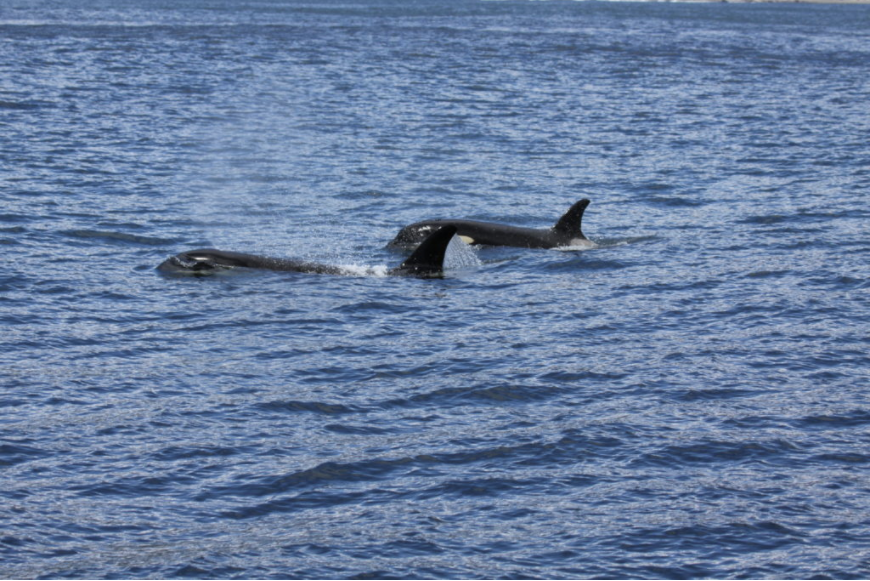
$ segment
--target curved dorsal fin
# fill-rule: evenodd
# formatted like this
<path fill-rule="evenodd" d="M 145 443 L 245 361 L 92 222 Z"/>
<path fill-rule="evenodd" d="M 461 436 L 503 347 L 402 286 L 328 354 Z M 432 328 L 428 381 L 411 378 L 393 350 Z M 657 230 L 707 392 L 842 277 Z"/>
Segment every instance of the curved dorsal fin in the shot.
<path fill-rule="evenodd" d="M 427 237 L 417 248 L 410 257 L 394 270 L 397 274 L 404 274 L 423 277 L 439 275 L 442 271 L 447 246 L 457 231 L 456 225 L 448 225 L 442 227 Z"/>
<path fill-rule="evenodd" d="M 582 199 L 577 202 L 558 220 L 553 229 L 558 232 L 574 236 L 578 235 L 584 238 L 581 228 L 582 219 L 585 209 L 590 203 L 590 199 Z"/>

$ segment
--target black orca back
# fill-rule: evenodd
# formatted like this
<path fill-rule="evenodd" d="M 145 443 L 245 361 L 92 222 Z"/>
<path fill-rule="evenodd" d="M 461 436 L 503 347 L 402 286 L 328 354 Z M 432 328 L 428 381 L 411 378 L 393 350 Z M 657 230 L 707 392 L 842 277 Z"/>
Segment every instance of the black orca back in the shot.
<path fill-rule="evenodd" d="M 470 220 L 429 220 L 404 226 L 388 246 L 410 246 L 422 242 L 425 237 L 439 228 L 450 225 L 457 227 L 457 234 L 470 244 L 523 247 L 528 248 L 550 248 L 569 245 L 574 240 L 588 240 L 582 232 L 581 224 L 584 211 L 591 201 L 587 199 L 582 199 L 575 203 L 556 223 L 552 228 L 540 229 L 512 226 L 503 224 Z"/>
<path fill-rule="evenodd" d="M 229 268 L 240 267 L 281 271 L 302 272 L 324 274 L 346 274 L 345 270 L 340 267 L 309 262 L 269 257 L 211 249 L 200 249 L 181 253 L 166 260 L 156 268 L 165 273 L 179 273 L 208 274 L 213 271 Z M 398 276 L 437 277 L 442 274 L 446 250 L 457 229 L 451 225 L 439 229 L 426 238 L 407 260 L 397 267 L 389 271 L 390 275 Z"/>

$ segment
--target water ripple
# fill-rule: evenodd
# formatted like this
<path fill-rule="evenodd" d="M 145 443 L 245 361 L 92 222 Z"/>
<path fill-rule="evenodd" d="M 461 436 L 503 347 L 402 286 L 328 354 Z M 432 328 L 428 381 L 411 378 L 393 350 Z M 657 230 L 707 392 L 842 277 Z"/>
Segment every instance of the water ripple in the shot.
<path fill-rule="evenodd" d="M 863 6 L 805 4 L 349 2 L 333 4 L 150 2 L 100 9 L 62 0 L 3 6 L 0 83 L 1 246 L 7 257 L 0 275 L 0 499 L 0 578 L 866 578 L 869 340 L 867 235 L 868 38 Z M 422 280 L 381 276 L 406 254 L 384 247 L 400 227 L 427 218 L 452 216 L 547 229 L 572 202 L 592 198 L 582 226 L 594 245 L 554 250 L 455 247 L 446 279 Z M 160 277 L 154 266 L 182 250 L 208 246 L 345 265 L 348 276 L 239 272 L 208 278 Z"/>

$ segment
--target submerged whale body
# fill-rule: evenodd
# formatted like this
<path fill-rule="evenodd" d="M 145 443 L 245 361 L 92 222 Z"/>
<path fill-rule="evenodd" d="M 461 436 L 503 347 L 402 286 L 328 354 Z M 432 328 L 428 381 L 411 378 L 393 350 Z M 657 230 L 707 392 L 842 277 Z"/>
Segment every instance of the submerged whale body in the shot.
<path fill-rule="evenodd" d="M 550 229 L 534 229 L 487 222 L 467 220 L 433 220 L 418 222 L 404 227 L 388 245 L 393 246 L 411 246 L 421 243 L 432 232 L 443 226 L 456 226 L 458 236 L 468 244 L 533 248 L 550 248 L 576 246 L 590 243 L 581 230 L 582 215 L 591 200 L 583 199 L 574 204 Z"/>
<path fill-rule="evenodd" d="M 349 272 L 341 267 L 298 260 L 270 257 L 212 249 L 198 249 L 181 253 L 166 260 L 158 266 L 157 270 L 166 273 L 195 274 L 205 275 L 220 270 L 240 267 L 275 271 L 341 275 Z M 418 248 L 400 265 L 389 270 L 387 274 L 393 276 L 411 276 L 423 278 L 434 278 L 442 276 L 446 250 L 457 230 L 455 226 L 447 225 L 438 229 L 425 238 Z"/>

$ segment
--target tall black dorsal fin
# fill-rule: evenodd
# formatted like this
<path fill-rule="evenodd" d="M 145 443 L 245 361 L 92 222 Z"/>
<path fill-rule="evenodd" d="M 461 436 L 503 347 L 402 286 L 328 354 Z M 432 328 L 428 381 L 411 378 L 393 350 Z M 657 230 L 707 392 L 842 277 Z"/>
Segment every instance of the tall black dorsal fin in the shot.
<path fill-rule="evenodd" d="M 581 199 L 572 206 L 559 220 L 555 225 L 553 229 L 558 232 L 578 237 L 587 238 L 583 235 L 581 227 L 582 219 L 585 209 L 590 203 L 590 199 Z"/>
<path fill-rule="evenodd" d="M 425 277 L 439 275 L 443 270 L 443 266 L 446 250 L 457 229 L 453 224 L 442 227 L 427 237 L 417 248 L 408 259 L 392 271 L 395 274 Z"/>

